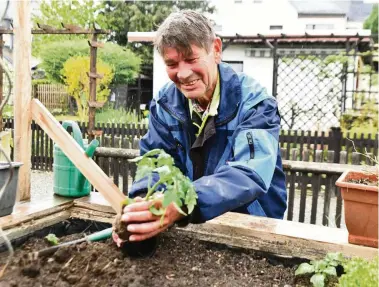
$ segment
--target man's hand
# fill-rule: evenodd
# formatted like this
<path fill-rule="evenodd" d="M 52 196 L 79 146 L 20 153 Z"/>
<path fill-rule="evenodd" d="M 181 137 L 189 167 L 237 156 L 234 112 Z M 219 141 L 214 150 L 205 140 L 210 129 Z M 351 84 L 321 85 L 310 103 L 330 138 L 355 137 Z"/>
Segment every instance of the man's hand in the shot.
<path fill-rule="evenodd" d="M 122 218 L 121 216 L 121 221 L 127 224 L 127 230 L 133 234 L 129 237 L 129 241 L 141 241 L 153 237 L 166 229 L 175 223 L 175 222 L 183 217 L 183 215 L 179 213 L 173 204 L 171 204 L 167 207 L 165 215 L 163 220 L 161 223 L 161 217 L 153 215 L 149 210 L 151 205 L 155 205 L 156 209 L 160 207 L 162 203 L 161 200 L 147 201 L 142 201 L 142 199 L 138 198 L 135 203 L 129 205 L 124 208 Z M 121 247 L 122 241 L 118 238 L 117 234 L 113 234 L 113 238 L 117 245 Z"/>

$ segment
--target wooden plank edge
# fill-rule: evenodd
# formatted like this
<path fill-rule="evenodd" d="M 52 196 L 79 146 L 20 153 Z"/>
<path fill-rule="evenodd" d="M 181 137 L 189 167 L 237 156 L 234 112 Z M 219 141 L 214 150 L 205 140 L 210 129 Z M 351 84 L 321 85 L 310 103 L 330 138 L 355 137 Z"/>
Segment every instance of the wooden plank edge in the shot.
<path fill-rule="evenodd" d="M 378 249 L 350 244 L 344 244 L 332 242 L 326 242 L 309 239 L 300 238 L 268 232 L 254 230 L 253 228 L 246 229 L 233 226 L 214 224 L 209 222 L 198 225 L 190 225 L 185 228 L 176 227 L 182 233 L 193 237 L 197 239 L 207 241 L 225 244 L 227 245 L 255 250 L 280 256 L 308 259 L 320 259 L 330 252 L 341 252 L 347 257 L 357 256 L 369 259 L 374 258 L 378 253 Z"/>
<path fill-rule="evenodd" d="M 71 208 L 71 213 L 70 218 L 76 218 L 85 220 L 89 220 L 101 222 L 106 223 L 113 223 L 115 217 L 115 213 L 109 213 L 100 211 L 92 210 L 86 208 L 78 207 L 75 206 Z"/>
<path fill-rule="evenodd" d="M 27 235 L 35 231 L 40 230 L 46 227 L 51 226 L 65 220 L 69 218 L 71 213 L 70 210 L 63 210 L 46 216 L 41 218 L 31 220 L 20 225 L 12 228 L 4 232 L 9 240 L 12 240 Z M 1 246 L 4 242 L 3 238 L 0 237 L 0 244 Z"/>
<path fill-rule="evenodd" d="M 1 218 L 0 219 L 4 219 L 4 221 L 9 221 L 7 222 L 1 226 L 3 230 L 7 230 L 13 228 L 31 221 L 37 220 L 44 217 L 56 214 L 62 211 L 66 211 L 70 212 L 70 208 L 74 205 L 72 201 L 68 201 L 57 206 L 48 207 L 48 208 L 23 216 L 17 217 L 14 219 L 11 218 L 15 216 L 15 214 L 12 214 L 8 216 Z"/>
<path fill-rule="evenodd" d="M 115 210 L 117 212 L 121 212 L 121 206 L 124 196 L 113 182 L 92 159 L 88 157 L 78 144 L 67 132 L 47 109 L 37 99 L 33 99 L 31 103 L 31 109 L 33 118 L 37 123 L 49 136 L 55 143 L 57 143 L 65 154 L 74 164 L 88 180 L 103 196 L 111 205 Z"/>

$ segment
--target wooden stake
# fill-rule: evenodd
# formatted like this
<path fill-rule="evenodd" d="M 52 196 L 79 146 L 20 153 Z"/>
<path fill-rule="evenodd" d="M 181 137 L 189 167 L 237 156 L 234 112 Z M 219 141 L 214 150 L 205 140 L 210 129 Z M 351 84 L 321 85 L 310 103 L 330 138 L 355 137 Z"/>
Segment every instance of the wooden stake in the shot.
<path fill-rule="evenodd" d="M 0 67 L 0 106 L 3 100 L 3 70 L 1 66 Z M 3 40 L 3 36 L 4 35 L 0 34 L 0 56 L 1 60 L 3 57 L 3 44 L 4 44 Z M 3 129 L 2 124 L 3 119 L 2 114 L 2 112 L 0 112 L 0 133 Z"/>
<path fill-rule="evenodd" d="M 30 8 L 30 1 L 15 1 L 16 9 L 16 14 L 14 20 L 14 32 L 15 36 L 14 51 L 15 73 L 14 106 L 14 140 L 15 160 L 24 163 L 19 171 L 18 182 L 18 200 L 26 200 L 30 199 L 30 181 L 31 159 L 31 121 L 30 104 L 32 96 L 31 73 L 31 31 Z"/>
<path fill-rule="evenodd" d="M 96 102 L 96 92 L 97 72 L 96 65 L 97 51 L 97 47 L 93 46 L 90 46 L 90 71 L 89 75 L 90 79 L 89 88 L 89 101 L 92 102 Z M 90 106 L 89 107 L 89 112 L 88 133 L 88 137 L 89 141 L 93 140 L 94 136 L 93 132 L 95 129 L 95 123 L 96 107 Z M 92 38 L 92 42 L 96 42 L 97 40 L 97 36 L 95 33 Z"/>
<path fill-rule="evenodd" d="M 36 99 L 32 99 L 31 109 L 33 118 L 37 123 L 62 150 L 65 154 L 91 183 L 103 196 L 110 204 L 117 213 L 121 212 L 121 204 L 125 197 L 113 182 L 90 157 L 89 158 L 77 143 L 41 103 L 41 102 Z"/>

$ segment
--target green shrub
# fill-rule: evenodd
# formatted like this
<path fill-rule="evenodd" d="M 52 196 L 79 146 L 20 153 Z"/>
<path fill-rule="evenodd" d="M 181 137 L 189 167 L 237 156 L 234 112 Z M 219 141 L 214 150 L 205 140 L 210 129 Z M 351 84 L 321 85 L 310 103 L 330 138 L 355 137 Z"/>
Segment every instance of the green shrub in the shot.
<path fill-rule="evenodd" d="M 63 68 L 64 63 L 70 58 L 76 56 L 89 56 L 90 52 L 89 46 L 86 40 L 67 40 L 69 41 L 53 42 L 46 45 L 41 49 L 40 57 L 43 60 L 41 65 L 50 81 L 64 84 L 64 79 L 60 72 Z M 101 60 L 111 66 L 114 73 L 114 77 L 111 84 L 113 85 L 124 84 L 133 82 L 140 69 L 140 58 L 127 48 L 111 43 L 105 43 L 104 48 L 99 48 L 97 61 Z"/>
<path fill-rule="evenodd" d="M 370 261 L 357 257 L 347 260 L 343 265 L 345 273 L 339 279 L 339 285 L 342 287 L 377 287 L 379 282 L 378 279 L 378 260 L 379 262 L 378 256 Z"/>

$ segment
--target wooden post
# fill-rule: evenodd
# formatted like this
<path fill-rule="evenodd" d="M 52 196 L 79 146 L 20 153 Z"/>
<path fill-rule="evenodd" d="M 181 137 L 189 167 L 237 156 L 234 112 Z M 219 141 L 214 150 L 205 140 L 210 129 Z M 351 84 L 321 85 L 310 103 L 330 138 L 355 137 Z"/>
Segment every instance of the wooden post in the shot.
<path fill-rule="evenodd" d="M 31 57 L 31 30 L 30 7 L 30 1 L 15 1 L 16 10 L 14 21 L 14 33 L 15 37 L 14 48 L 15 78 L 14 99 L 14 156 L 15 160 L 24 163 L 19 171 L 18 184 L 18 200 L 26 200 L 30 199 L 30 180 L 31 158 L 31 116 L 30 105 L 32 97 L 31 94 L 31 69 L 30 65 Z"/>
<path fill-rule="evenodd" d="M 95 45 L 91 45 L 91 43 L 89 43 L 90 47 L 90 71 L 89 76 L 90 80 L 89 87 L 89 102 L 96 102 L 96 84 L 97 78 L 90 75 L 96 75 L 97 71 L 96 66 L 97 48 Z M 89 142 L 94 139 L 95 119 L 96 111 L 96 107 L 91 105 L 89 105 L 89 112 L 88 133 L 88 138 Z M 93 34 L 92 40 L 92 44 L 97 42 L 97 34 Z"/>
<path fill-rule="evenodd" d="M 2 103 L 3 99 L 3 72 L 4 72 L 1 66 L 0 67 L 0 104 Z M 2 60 L 3 56 L 3 36 L 4 35 L 0 34 L 0 57 Z M 2 121 L 2 112 L 0 112 L 0 133 L 3 129 Z"/>

